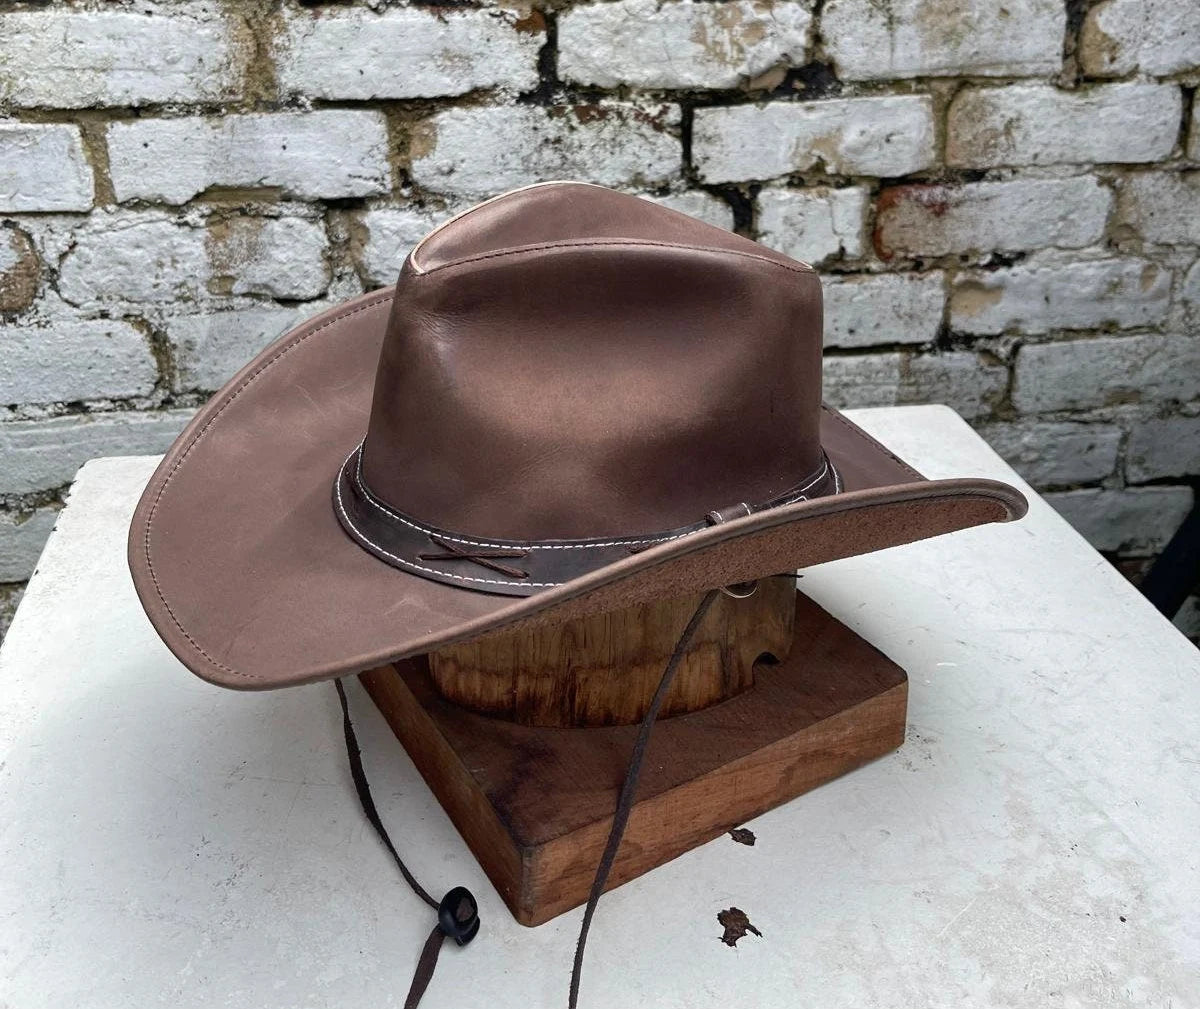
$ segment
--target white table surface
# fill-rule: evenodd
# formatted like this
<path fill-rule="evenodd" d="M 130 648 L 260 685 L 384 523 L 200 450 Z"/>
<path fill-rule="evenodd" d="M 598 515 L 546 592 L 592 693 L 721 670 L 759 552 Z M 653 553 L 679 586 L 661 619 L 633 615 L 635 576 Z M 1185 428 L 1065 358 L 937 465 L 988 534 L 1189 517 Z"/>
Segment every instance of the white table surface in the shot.
<path fill-rule="evenodd" d="M 909 739 L 901 750 L 753 821 L 754 848 L 721 837 L 605 897 L 592 929 L 581 1007 L 767 1007 L 1197 1007 L 1200 995 L 1200 654 L 1044 503 L 1034 497 L 1028 518 L 807 570 L 801 587 L 910 672 Z M 191 677 L 158 640 L 136 602 L 124 561 L 125 526 L 155 459 L 94 460 L 82 469 L 0 653 L 0 1005 L 12 1009 L 154 1007 L 400 1007 L 432 914 L 405 887 L 361 814 L 347 771 L 334 689 L 328 683 L 256 695 L 228 692 Z M 430 1007 L 563 1007 L 579 911 L 532 930 L 516 924 L 357 683 L 350 695 L 377 800 L 401 851 L 430 891 L 466 884 L 480 897 L 483 933 L 468 949 L 447 948 L 426 999 Z M 980 474 L 1015 481 L 1014 473 L 949 409 L 920 407 L 856 411 L 851 416 L 932 477 Z M 718 942 L 717 912 L 736 904 L 763 933 L 729 948 Z"/>

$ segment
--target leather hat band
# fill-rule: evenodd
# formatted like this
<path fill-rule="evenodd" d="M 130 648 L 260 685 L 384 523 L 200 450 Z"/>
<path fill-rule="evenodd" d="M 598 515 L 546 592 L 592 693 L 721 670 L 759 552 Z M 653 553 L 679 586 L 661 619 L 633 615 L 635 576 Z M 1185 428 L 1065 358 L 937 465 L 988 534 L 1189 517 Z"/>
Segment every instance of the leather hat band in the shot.
<path fill-rule="evenodd" d="M 791 503 L 841 492 L 841 481 L 829 458 L 823 454 L 820 467 L 788 492 L 758 506 L 742 503 L 715 509 L 695 523 L 670 530 L 621 538 L 533 541 L 477 538 L 429 525 L 385 505 L 365 484 L 362 472 L 362 447 L 361 442 L 341 466 L 333 489 L 334 509 L 343 528 L 359 545 L 393 567 L 436 581 L 470 590 L 512 596 L 528 596 L 563 583 L 657 545 L 680 538 L 714 524 L 740 513 L 747 515 Z"/>

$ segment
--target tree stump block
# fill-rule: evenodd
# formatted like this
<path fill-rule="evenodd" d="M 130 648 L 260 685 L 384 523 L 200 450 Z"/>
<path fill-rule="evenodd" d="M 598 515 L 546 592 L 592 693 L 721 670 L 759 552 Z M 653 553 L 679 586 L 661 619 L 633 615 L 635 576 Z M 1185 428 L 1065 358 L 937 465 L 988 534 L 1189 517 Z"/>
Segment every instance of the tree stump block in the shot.
<path fill-rule="evenodd" d="M 695 595 L 592 616 L 536 631 L 492 634 L 429 654 L 428 659 L 432 682 L 444 698 L 467 709 L 528 725 L 568 727 L 633 724 L 642 719 L 678 640 L 704 594 Z M 701 623 L 676 673 L 659 717 L 697 711 L 735 696 L 753 685 L 755 663 L 765 658 L 785 660 L 791 648 L 795 608 L 794 576 L 761 579 L 752 594 L 742 599 L 720 594 Z"/>
<path fill-rule="evenodd" d="M 567 629 L 476 643 L 366 671 L 361 680 L 519 923 L 536 925 L 584 903 L 612 823 L 613 812 L 646 700 L 697 601 L 690 598 L 649 610 L 652 627 L 641 628 L 632 614 L 586 619 Z M 731 599 L 709 614 L 701 641 L 690 653 L 688 685 L 673 697 L 675 715 L 656 724 L 634 807 L 607 885 L 613 888 L 754 817 L 899 746 L 904 740 L 908 683 L 904 671 L 794 588 L 789 578 L 761 581 L 758 602 Z M 785 599 L 792 608 L 790 647 L 786 649 L 778 610 Z M 600 663 L 608 657 L 634 663 L 638 673 Z M 765 652 L 774 659 L 753 664 Z"/>

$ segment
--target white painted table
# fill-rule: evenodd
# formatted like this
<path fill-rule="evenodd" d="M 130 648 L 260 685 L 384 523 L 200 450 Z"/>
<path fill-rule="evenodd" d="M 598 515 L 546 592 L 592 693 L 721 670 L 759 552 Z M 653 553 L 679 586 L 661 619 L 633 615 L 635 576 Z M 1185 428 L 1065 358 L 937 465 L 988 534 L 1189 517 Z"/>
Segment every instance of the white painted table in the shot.
<path fill-rule="evenodd" d="M 801 587 L 910 671 L 910 739 L 900 751 L 754 821 L 754 848 L 719 839 L 606 896 L 593 926 L 581 1003 L 588 1007 L 1002 1007 L 1200 1007 L 1200 654 L 1045 504 L 1034 497 L 1027 519 L 808 570 Z M 0 1006 L 16 1009 L 152 1007 L 399 1007 L 432 915 L 405 887 L 362 816 L 348 777 L 334 690 L 329 683 L 258 695 L 227 692 L 191 677 L 156 638 L 135 599 L 123 557 L 127 522 L 154 459 L 97 459 L 82 469 L 0 655 Z M 369 774 L 394 838 L 422 882 L 436 893 L 462 883 L 479 895 L 484 929 L 472 947 L 446 950 L 426 1000 L 431 1007 L 562 1007 L 579 911 L 532 930 L 517 926 L 379 716 L 356 685 L 351 693 Z M 931 476 L 1016 476 L 948 409 L 923 407 L 857 411 L 851 416 Z M 764 933 L 724 947 L 715 914 L 734 904 Z"/>

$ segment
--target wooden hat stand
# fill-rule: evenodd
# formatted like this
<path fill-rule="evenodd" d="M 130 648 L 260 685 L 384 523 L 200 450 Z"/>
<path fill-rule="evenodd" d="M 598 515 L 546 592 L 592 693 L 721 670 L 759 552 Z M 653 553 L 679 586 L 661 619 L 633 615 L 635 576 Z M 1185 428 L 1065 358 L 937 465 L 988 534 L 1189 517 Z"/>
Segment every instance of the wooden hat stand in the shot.
<path fill-rule="evenodd" d="M 670 655 L 701 597 L 695 595 L 520 633 L 499 633 L 361 674 L 361 680 L 518 921 L 532 927 L 585 902 L 604 846 L 638 726 Z M 745 599 L 721 594 L 706 615 L 676 675 L 654 731 L 632 814 L 608 883 L 615 887 L 752 818 L 901 745 L 905 728 L 908 683 L 905 672 L 798 591 L 793 576 L 764 578 Z"/>

